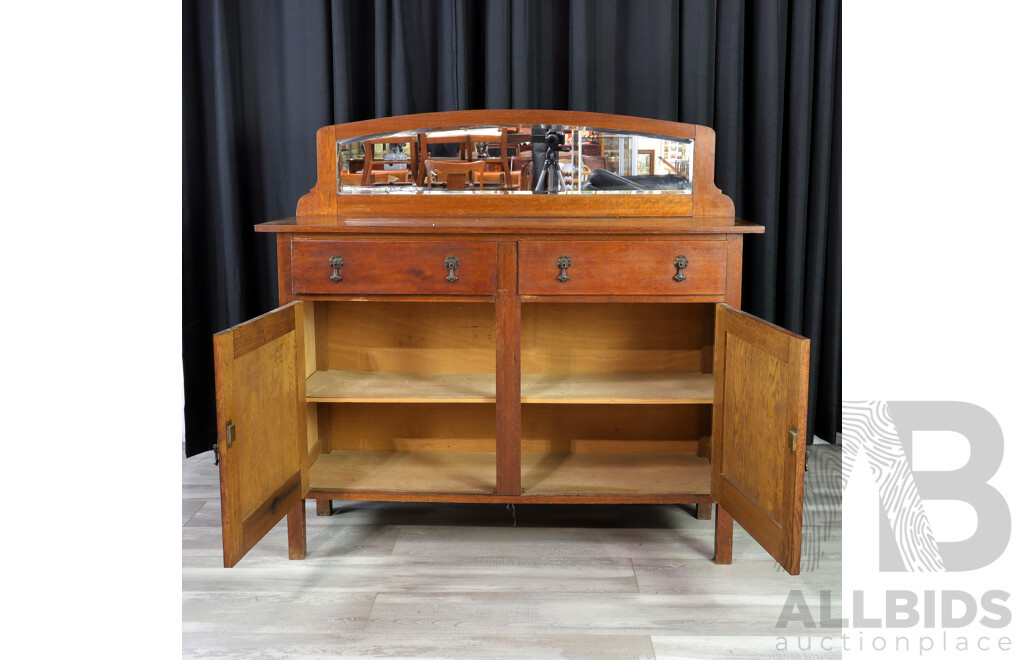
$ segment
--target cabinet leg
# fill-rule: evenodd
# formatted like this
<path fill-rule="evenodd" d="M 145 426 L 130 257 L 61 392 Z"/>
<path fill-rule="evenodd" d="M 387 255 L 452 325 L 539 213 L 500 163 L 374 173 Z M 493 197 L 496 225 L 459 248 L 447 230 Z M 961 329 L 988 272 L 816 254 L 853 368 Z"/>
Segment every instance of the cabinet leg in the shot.
<path fill-rule="evenodd" d="M 333 511 L 332 500 L 316 499 L 316 516 L 329 516 L 333 515 Z"/>
<path fill-rule="evenodd" d="M 287 514 L 287 522 L 289 554 L 289 559 L 304 559 L 306 552 L 306 521 L 305 500 L 301 498 Z"/>
<path fill-rule="evenodd" d="M 732 564 L 733 533 L 733 519 L 723 508 L 721 504 L 717 504 L 716 509 L 714 562 L 717 564 Z"/>
<path fill-rule="evenodd" d="M 710 520 L 712 516 L 712 511 L 713 503 L 698 503 L 696 506 L 696 518 L 700 520 Z"/>

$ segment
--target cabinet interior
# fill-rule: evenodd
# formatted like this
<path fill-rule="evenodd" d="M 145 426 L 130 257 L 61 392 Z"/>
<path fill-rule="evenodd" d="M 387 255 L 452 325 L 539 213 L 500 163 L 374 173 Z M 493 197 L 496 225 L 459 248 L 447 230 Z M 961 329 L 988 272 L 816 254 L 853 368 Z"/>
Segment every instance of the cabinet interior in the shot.
<path fill-rule="evenodd" d="M 543 303 L 522 304 L 522 481 L 523 495 L 678 494 L 707 494 L 710 490 L 707 450 L 711 430 L 714 304 L 654 303 Z"/>
<path fill-rule="evenodd" d="M 521 475 L 523 496 L 594 495 L 705 495 L 710 492 L 707 452 L 711 429 L 714 304 L 708 303 L 543 303 L 521 305 Z M 495 309 L 493 302 L 429 302 L 307 301 L 304 305 L 308 418 L 309 482 L 311 494 L 428 493 L 493 494 L 496 488 Z"/>

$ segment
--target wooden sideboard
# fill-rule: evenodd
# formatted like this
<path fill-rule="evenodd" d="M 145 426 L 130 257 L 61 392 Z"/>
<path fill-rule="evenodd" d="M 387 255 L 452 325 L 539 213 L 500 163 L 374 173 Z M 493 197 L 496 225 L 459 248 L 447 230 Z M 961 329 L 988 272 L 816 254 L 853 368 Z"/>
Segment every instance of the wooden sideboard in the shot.
<path fill-rule="evenodd" d="M 225 566 L 232 566 L 283 517 L 288 517 L 289 557 L 305 555 L 305 499 L 316 499 L 319 514 L 330 514 L 332 500 L 492 503 L 695 503 L 698 517 L 709 519 L 716 503 L 714 562 L 730 563 L 734 518 L 791 574 L 799 572 L 809 341 L 740 311 L 743 237 L 764 228 L 733 217 L 732 204 L 714 185 L 714 133 L 705 127 L 591 113 L 528 111 L 470 111 L 399 117 L 327 127 L 318 132 L 318 185 L 299 202 L 297 217 L 257 225 L 257 231 L 276 234 L 281 307 L 214 336 Z M 439 194 L 344 189 L 337 165 L 337 141 L 393 134 L 425 127 L 507 125 L 591 126 L 693 141 L 692 192 L 685 194 L 538 194 L 492 191 Z"/>

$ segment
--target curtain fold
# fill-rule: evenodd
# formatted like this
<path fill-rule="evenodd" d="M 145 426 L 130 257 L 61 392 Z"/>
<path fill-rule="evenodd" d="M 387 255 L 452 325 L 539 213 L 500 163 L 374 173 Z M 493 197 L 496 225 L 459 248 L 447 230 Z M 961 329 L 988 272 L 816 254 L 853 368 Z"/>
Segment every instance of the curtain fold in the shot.
<path fill-rule="evenodd" d="M 211 334 L 277 306 L 275 245 L 271 236 L 254 234 L 253 224 L 294 214 L 295 203 L 315 182 L 315 132 L 320 126 L 388 115 L 479 108 L 551 108 L 635 115 L 711 126 L 717 133 L 716 183 L 736 203 L 737 215 L 766 227 L 766 234 L 745 239 L 743 309 L 812 339 L 810 424 L 816 435 L 832 441 L 838 428 L 841 341 L 840 2 L 836 1 L 542 0 L 401 0 L 294 2 L 283 0 L 187 0 L 183 7 L 183 366 L 185 377 L 186 452 L 190 455 L 209 449 L 216 439 Z"/>

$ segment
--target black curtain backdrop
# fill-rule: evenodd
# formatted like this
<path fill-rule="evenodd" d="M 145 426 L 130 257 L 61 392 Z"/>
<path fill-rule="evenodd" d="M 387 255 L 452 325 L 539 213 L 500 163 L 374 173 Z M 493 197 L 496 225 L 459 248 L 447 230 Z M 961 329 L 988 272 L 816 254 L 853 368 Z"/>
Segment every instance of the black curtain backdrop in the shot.
<path fill-rule="evenodd" d="M 810 430 L 833 442 L 839 421 L 841 332 L 840 246 L 841 204 L 840 2 L 834 1 L 646 0 L 484 0 L 270 1 L 186 0 L 183 7 L 183 357 L 187 455 L 209 450 L 216 438 L 211 334 L 277 307 L 275 246 L 272 236 L 254 234 L 253 224 L 293 215 L 298 198 L 315 184 L 315 132 L 323 125 L 408 113 L 483 108 L 533 108 L 607 112 L 706 125 L 717 130 L 716 184 L 734 200 L 738 216 L 766 226 L 766 234 L 744 240 L 743 309 L 811 338 Z"/>

